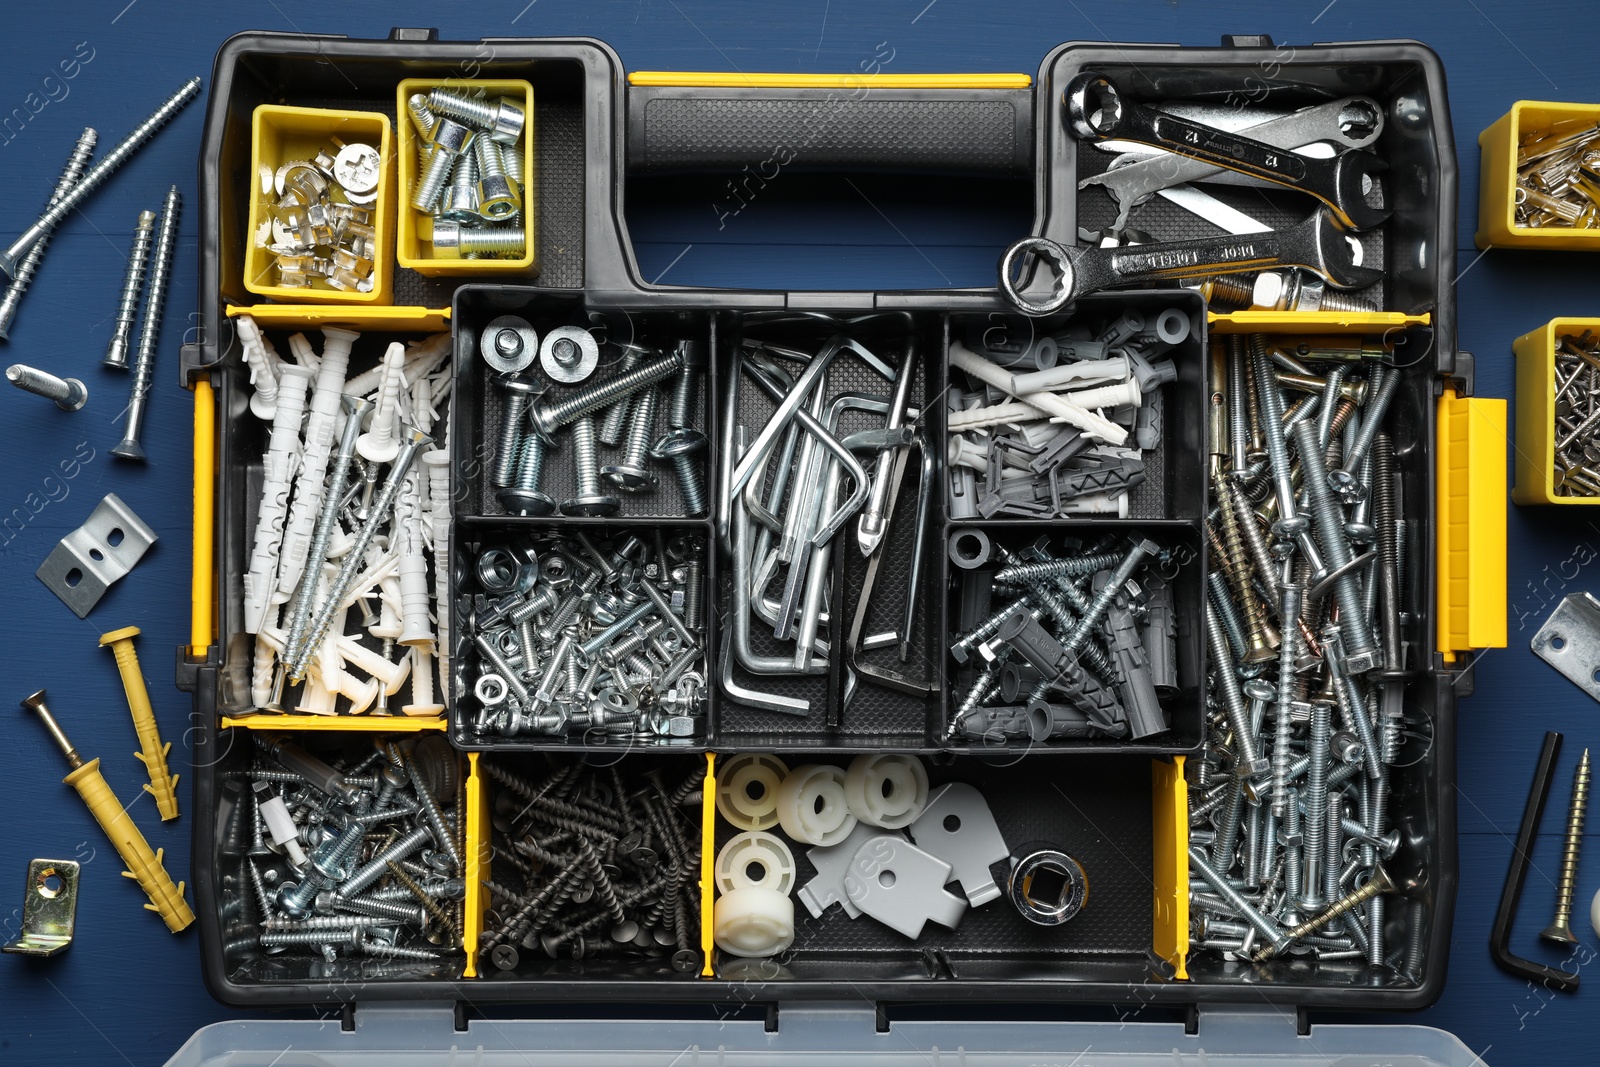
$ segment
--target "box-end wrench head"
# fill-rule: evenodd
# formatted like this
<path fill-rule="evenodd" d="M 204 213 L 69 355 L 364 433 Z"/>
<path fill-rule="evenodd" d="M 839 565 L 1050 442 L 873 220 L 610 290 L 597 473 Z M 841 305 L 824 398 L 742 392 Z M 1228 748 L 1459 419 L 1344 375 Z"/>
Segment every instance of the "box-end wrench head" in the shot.
<path fill-rule="evenodd" d="M 1349 229 L 1368 229 L 1383 222 L 1391 212 L 1367 204 L 1366 192 L 1388 166 L 1376 155 L 1360 150 L 1345 150 L 1328 159 L 1314 159 L 1238 134 L 1162 112 L 1123 97 L 1112 80 L 1094 71 L 1083 71 L 1074 77 L 1063 92 L 1064 122 L 1075 139 L 1093 142 L 1116 138 L 1147 144 L 1218 167 L 1249 175 L 1311 195 L 1325 204 Z"/>
<path fill-rule="evenodd" d="M 1382 280 L 1382 271 L 1358 264 L 1359 245 L 1328 209 L 1320 209 L 1308 219 L 1284 230 L 1255 234 L 1218 236 L 1185 241 L 1114 247 L 1065 247 L 1045 237 L 1028 237 L 1012 244 L 1000 259 L 1000 286 L 1007 299 L 1023 313 L 1035 316 L 1052 314 L 1085 293 L 1139 282 L 1248 271 L 1279 264 L 1309 269 L 1337 288 L 1363 288 Z M 1041 301 L 1028 297 L 1018 288 L 1017 269 L 1029 253 L 1053 270 L 1057 278 L 1051 294 Z"/>

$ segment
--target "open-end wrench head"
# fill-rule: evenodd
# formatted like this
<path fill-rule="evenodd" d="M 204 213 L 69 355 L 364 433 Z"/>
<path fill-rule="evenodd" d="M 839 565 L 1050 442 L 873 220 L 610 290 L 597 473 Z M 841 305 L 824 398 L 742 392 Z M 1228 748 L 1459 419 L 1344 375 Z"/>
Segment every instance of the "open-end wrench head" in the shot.
<path fill-rule="evenodd" d="M 1338 155 L 1335 160 L 1335 172 L 1338 194 L 1337 212 L 1344 216 L 1341 220 L 1352 229 L 1365 230 L 1379 225 L 1391 215 L 1390 209 L 1371 206 L 1366 197 L 1367 190 L 1378 182 L 1378 175 L 1387 170 L 1387 164 L 1375 154 L 1362 150 L 1349 150 Z"/>
<path fill-rule="evenodd" d="M 1305 225 L 1310 241 L 1299 257 L 1286 255 L 1284 260 L 1313 270 L 1337 288 L 1359 290 L 1382 280 L 1383 271 L 1358 264 L 1357 255 L 1360 246 L 1330 210 L 1323 209 L 1316 212 Z"/>
<path fill-rule="evenodd" d="M 1125 111 L 1119 90 L 1108 78 L 1094 71 L 1082 71 L 1069 81 L 1063 93 L 1064 112 L 1063 120 L 1068 130 L 1076 139 L 1093 142 L 1113 138 L 1120 127 Z"/>

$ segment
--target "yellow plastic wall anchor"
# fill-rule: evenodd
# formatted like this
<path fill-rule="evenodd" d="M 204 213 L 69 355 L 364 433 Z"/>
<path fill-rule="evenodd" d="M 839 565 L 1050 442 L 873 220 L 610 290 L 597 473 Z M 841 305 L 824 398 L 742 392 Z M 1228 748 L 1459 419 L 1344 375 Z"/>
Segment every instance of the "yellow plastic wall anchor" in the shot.
<path fill-rule="evenodd" d="M 169 773 L 166 760 L 172 744 L 163 745 L 133 641 L 142 631 L 136 625 L 109 632 L 101 636 L 99 645 L 112 647 L 142 751 L 134 754 L 146 767 L 150 781 L 144 788 L 154 797 L 163 822 L 176 819 L 179 814 L 175 790 L 179 777 Z"/>
<path fill-rule="evenodd" d="M 1507 401 L 1498 399 L 1462 398 L 1447 387 L 1438 401 L 1435 459 L 1437 492 L 1435 533 L 1437 557 L 1436 650 L 1451 664 L 1462 651 L 1505 646 L 1507 639 Z"/>
<path fill-rule="evenodd" d="M 1186 961 L 1189 945 L 1188 793 L 1184 775 L 1185 757 L 1177 755 L 1170 760 L 1159 759 L 1152 762 L 1152 784 L 1154 847 L 1152 872 L 1154 884 L 1153 951 L 1174 967 L 1174 978 L 1187 980 Z"/>
<path fill-rule="evenodd" d="M 184 882 L 174 884 L 162 865 L 163 851 L 153 851 L 101 774 L 98 758 L 84 762 L 45 705 L 45 690 L 40 690 L 23 699 L 22 706 L 36 712 L 73 770 L 62 780 L 76 789 L 128 868 L 123 874 L 137 881 L 151 901 L 144 906 L 160 914 L 171 932 L 179 932 L 194 923 L 195 915 L 183 898 Z"/>

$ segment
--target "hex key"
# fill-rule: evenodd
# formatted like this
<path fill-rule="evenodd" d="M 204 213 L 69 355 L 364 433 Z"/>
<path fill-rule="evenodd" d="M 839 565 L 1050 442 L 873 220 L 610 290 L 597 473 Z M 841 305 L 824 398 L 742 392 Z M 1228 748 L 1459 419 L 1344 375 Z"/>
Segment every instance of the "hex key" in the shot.
<path fill-rule="evenodd" d="M 1579 976 L 1513 954 L 1509 946 L 1511 931 L 1530 864 L 1539 825 L 1542 819 L 1562 742 L 1563 735 L 1557 732 L 1546 732 L 1512 856 L 1510 866 L 1491 932 L 1491 949 L 1494 960 L 1503 970 L 1558 991 L 1575 992 L 1579 986 Z"/>

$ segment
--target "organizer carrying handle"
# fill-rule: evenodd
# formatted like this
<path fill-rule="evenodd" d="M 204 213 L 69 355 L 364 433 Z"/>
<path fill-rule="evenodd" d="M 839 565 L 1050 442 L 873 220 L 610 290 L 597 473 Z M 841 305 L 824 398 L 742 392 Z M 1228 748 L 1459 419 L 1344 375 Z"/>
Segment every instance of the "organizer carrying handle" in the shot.
<path fill-rule="evenodd" d="M 851 74 L 833 75 L 637 72 L 627 78 L 627 171 L 632 174 L 746 169 L 768 181 L 784 169 L 875 170 L 1026 177 L 1033 171 L 1033 78 L 1024 74 Z"/>

